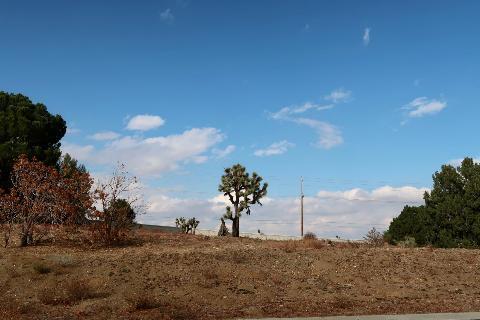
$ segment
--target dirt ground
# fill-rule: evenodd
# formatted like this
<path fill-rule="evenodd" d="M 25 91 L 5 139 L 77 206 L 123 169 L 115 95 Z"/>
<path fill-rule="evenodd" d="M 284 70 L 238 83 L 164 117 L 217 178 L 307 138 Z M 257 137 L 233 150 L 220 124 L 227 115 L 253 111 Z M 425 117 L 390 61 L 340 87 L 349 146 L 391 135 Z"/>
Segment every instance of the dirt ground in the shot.
<path fill-rule="evenodd" d="M 0 249 L 0 319 L 215 319 L 302 316 L 480 311 L 480 250 L 387 247 L 377 248 L 356 245 L 340 244 L 329 245 L 320 241 L 269 241 L 197 236 L 150 232 L 142 234 L 143 243 L 126 247 L 96 249 L 56 245 Z"/>

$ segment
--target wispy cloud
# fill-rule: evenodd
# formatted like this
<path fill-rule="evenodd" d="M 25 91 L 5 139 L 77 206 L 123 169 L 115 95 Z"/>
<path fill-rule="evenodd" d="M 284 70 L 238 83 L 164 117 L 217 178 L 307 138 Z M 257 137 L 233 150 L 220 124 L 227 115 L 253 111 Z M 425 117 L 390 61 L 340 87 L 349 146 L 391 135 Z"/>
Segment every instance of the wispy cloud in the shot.
<path fill-rule="evenodd" d="M 342 88 L 340 88 L 333 91 L 329 94 L 325 96 L 325 100 L 330 101 L 334 103 L 341 103 L 350 101 L 352 97 L 351 91 L 346 90 Z"/>
<path fill-rule="evenodd" d="M 224 158 L 236 150 L 236 146 L 234 145 L 228 145 L 226 148 L 222 149 L 218 149 L 216 148 L 212 149 L 212 154 L 218 159 Z"/>
<path fill-rule="evenodd" d="M 271 117 L 276 120 L 283 119 L 287 118 L 288 116 L 300 114 L 305 112 L 309 110 L 318 110 L 316 111 L 327 110 L 332 108 L 335 106 L 332 104 L 322 105 L 309 102 L 307 102 L 302 105 L 298 105 L 287 107 L 285 107 L 274 113 L 271 113 Z"/>
<path fill-rule="evenodd" d="M 175 20 L 175 18 L 170 8 L 167 8 L 167 9 L 160 13 L 160 17 L 161 21 L 167 24 L 172 24 Z"/>
<path fill-rule="evenodd" d="M 402 109 L 407 110 L 407 116 L 411 118 L 417 118 L 425 116 L 432 115 L 438 113 L 447 107 L 447 102 L 442 100 L 430 99 L 426 97 L 418 97 L 413 100 L 409 103 L 405 105 Z"/>
<path fill-rule="evenodd" d="M 94 134 L 88 137 L 94 140 L 101 141 L 113 140 L 119 138 L 120 136 L 121 135 L 117 133 L 112 131 L 103 131 Z"/>
<path fill-rule="evenodd" d="M 341 144 L 345 141 L 343 139 L 342 132 L 336 126 L 327 122 L 317 120 L 308 118 L 297 118 L 292 120 L 296 123 L 307 126 L 313 129 L 317 132 L 318 136 L 318 140 L 315 145 L 318 147 L 325 149 L 329 149 L 336 146 Z"/>
<path fill-rule="evenodd" d="M 362 36 L 364 46 L 368 46 L 370 42 L 370 31 L 372 30 L 368 27 L 364 29 L 363 38 Z"/>
<path fill-rule="evenodd" d="M 308 23 L 304 25 L 303 30 L 305 32 L 309 32 L 310 30 L 310 26 Z"/>
<path fill-rule="evenodd" d="M 128 123 L 126 128 L 129 130 L 140 131 L 146 131 L 151 130 L 162 126 L 165 122 L 166 121 L 159 116 L 145 114 L 143 115 L 137 115 L 131 118 Z"/>
<path fill-rule="evenodd" d="M 283 140 L 278 142 L 273 143 L 269 146 L 267 148 L 255 150 L 254 155 L 260 157 L 278 155 L 282 154 L 286 152 L 291 148 L 295 146 L 294 144 L 287 141 L 287 140 Z"/>

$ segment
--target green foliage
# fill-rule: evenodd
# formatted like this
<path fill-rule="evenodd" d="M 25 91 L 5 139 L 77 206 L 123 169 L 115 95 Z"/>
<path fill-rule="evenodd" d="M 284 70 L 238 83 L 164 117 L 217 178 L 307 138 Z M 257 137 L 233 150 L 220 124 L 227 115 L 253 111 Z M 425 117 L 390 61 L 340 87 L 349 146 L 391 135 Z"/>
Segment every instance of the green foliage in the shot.
<path fill-rule="evenodd" d="M 425 245 L 429 244 L 440 247 L 476 247 L 480 245 L 480 164 L 475 163 L 472 158 L 465 158 L 460 166 L 456 168 L 451 165 L 443 165 L 440 171 L 433 174 L 433 187 L 431 191 L 424 194 L 425 205 L 416 207 L 406 206 L 398 217 L 392 220 L 386 235 L 390 243 L 397 243 L 404 240 L 408 237 L 413 237 L 418 245 Z"/>
<path fill-rule="evenodd" d="M 66 124 L 60 115 L 53 115 L 48 112 L 46 106 L 40 103 L 34 104 L 26 97 L 20 94 L 11 94 L 0 91 L 0 187 L 6 188 L 10 188 L 10 173 L 15 160 L 20 154 L 25 154 L 30 158 L 34 157 L 48 165 L 52 166 L 56 165 L 61 155 L 60 146 L 60 141 L 66 132 Z"/>
<path fill-rule="evenodd" d="M 236 164 L 230 168 L 226 168 L 222 177 L 218 190 L 228 197 L 233 207 L 227 206 L 224 218 L 232 220 L 232 234 L 235 238 L 239 236 L 239 219 L 244 211 L 249 216 L 251 212 L 250 206 L 257 204 L 262 205 L 260 201 L 267 193 L 268 184 L 264 182 L 262 186 L 263 178 L 254 172 L 250 175 L 242 165 Z"/>
<path fill-rule="evenodd" d="M 127 200 L 123 199 L 116 199 L 109 205 L 111 206 L 107 209 L 115 213 L 116 214 L 111 214 L 114 216 L 118 216 L 120 220 L 133 224 L 135 220 L 136 216 L 136 213 Z"/>

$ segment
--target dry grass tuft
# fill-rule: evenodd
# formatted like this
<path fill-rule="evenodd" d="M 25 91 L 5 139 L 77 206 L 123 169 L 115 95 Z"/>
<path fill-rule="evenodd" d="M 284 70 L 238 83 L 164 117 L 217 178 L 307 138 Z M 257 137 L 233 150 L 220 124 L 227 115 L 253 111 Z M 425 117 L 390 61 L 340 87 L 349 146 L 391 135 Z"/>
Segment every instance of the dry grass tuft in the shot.
<path fill-rule="evenodd" d="M 95 288 L 87 281 L 78 279 L 74 279 L 66 282 L 63 286 L 56 284 L 51 284 L 41 289 L 37 295 L 38 299 L 44 304 L 49 305 L 60 305 L 58 304 L 72 305 L 80 301 L 90 299 L 96 298 L 101 296 Z"/>
<path fill-rule="evenodd" d="M 39 262 L 37 262 L 33 264 L 33 269 L 39 274 L 47 274 L 51 272 L 52 271 L 51 267 L 48 266 L 43 263 Z"/>
<path fill-rule="evenodd" d="M 147 292 L 140 292 L 138 293 L 133 293 L 125 297 L 125 299 L 134 310 L 146 310 L 158 308 L 161 304 L 159 300 L 151 294 Z"/>

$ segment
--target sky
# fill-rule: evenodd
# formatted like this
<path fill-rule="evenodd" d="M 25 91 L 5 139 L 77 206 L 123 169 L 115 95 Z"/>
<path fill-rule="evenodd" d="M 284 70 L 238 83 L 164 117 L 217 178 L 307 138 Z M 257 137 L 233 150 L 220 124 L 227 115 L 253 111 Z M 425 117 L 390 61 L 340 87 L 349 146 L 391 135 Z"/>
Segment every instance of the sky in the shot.
<path fill-rule="evenodd" d="M 198 217 L 201 229 L 216 229 L 225 207 L 225 199 L 217 190 L 224 169 L 238 162 L 258 173 L 269 183 L 268 196 L 261 207 L 252 207 L 252 215 L 242 217 L 240 231 L 272 234 L 299 235 L 300 176 L 304 178 L 305 204 L 305 230 L 326 237 L 361 238 L 372 226 L 383 231 L 405 205 L 421 205 L 423 192 L 432 186 L 431 175 L 446 163 L 457 164 L 464 156 L 479 157 L 477 123 L 480 116 L 480 63 L 479 21 L 480 1 L 201 1 L 189 0 L 151 1 L 46 1 L 0 0 L 0 90 L 27 95 L 34 102 L 43 102 L 51 113 L 63 115 L 69 129 L 62 141 L 62 150 L 71 154 L 85 164 L 94 177 L 101 179 L 108 175 L 118 161 L 125 163 L 130 172 L 139 177 L 148 211 L 137 220 L 146 223 L 172 225 L 177 216 Z"/>

